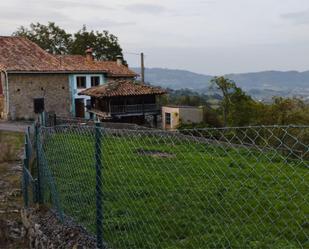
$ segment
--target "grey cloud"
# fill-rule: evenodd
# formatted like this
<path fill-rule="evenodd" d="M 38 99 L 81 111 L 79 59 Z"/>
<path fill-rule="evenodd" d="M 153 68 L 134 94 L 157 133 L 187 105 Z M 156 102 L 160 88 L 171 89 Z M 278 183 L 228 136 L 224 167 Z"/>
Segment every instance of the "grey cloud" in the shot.
<path fill-rule="evenodd" d="M 21 8 L 17 8 L 13 9 L 8 9 L 4 12 L 1 12 L 0 16 L 0 20 L 6 21 L 13 21 L 14 23 L 22 21 L 25 22 L 29 21 L 31 22 L 44 21 L 48 21 L 55 20 L 62 22 L 69 22 L 70 20 L 71 19 L 67 16 L 61 13 L 54 11 L 49 11 L 47 15 L 42 9 L 39 9 L 35 11 L 32 9 L 33 12 L 27 10 L 29 9 Z M 29 23 L 23 23 L 23 25 L 27 25 Z"/>
<path fill-rule="evenodd" d="M 288 20 L 295 24 L 309 24 L 309 10 L 305 10 L 305 11 L 296 12 L 286 13 L 281 15 L 281 18 Z"/>
<path fill-rule="evenodd" d="M 96 19 L 95 21 L 91 22 L 87 22 L 87 26 L 89 25 L 91 28 L 96 29 L 103 29 L 107 27 L 115 27 L 128 26 L 137 24 L 134 22 L 118 22 L 111 19 L 102 19 L 100 20 Z"/>
<path fill-rule="evenodd" d="M 163 6 L 154 4 L 130 4 L 132 5 L 128 5 L 124 8 L 128 11 L 136 13 L 142 13 L 155 14 L 159 14 L 166 11 L 166 10 Z"/>
<path fill-rule="evenodd" d="M 49 1 L 48 4 L 51 8 L 57 9 L 70 8 L 77 8 L 94 9 L 98 9 L 113 10 L 113 8 L 105 5 L 98 2 L 82 1 L 67 1 L 59 0 L 55 0 L 53 1 Z"/>

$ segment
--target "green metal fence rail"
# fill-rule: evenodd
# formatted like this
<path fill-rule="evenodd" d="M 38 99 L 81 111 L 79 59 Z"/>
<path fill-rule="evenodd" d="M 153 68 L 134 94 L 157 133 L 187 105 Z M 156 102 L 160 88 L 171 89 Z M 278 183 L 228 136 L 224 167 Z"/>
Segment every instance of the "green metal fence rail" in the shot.
<path fill-rule="evenodd" d="M 33 177 L 33 170 L 31 166 L 36 159 L 35 160 L 36 154 L 35 156 L 34 137 L 34 126 L 29 126 L 26 131 L 25 134 L 24 151 L 24 155 L 22 167 L 22 189 L 24 204 L 25 208 L 28 208 L 31 204 L 36 203 L 37 203 L 38 199 L 38 193 L 37 178 Z"/>
<path fill-rule="evenodd" d="M 107 129 L 98 124 L 89 126 L 76 124 L 50 126 L 37 126 L 36 147 L 39 182 L 38 187 L 43 203 L 56 211 L 61 220 L 68 216 L 97 238 L 97 247 L 107 249 L 191 248 L 308 248 L 309 166 L 309 126 L 268 126 L 189 130 L 174 133 L 154 130 Z M 28 176 L 28 164 L 26 159 L 24 176 Z M 28 178 L 24 177 L 25 185 Z M 25 199 L 29 199 L 24 192 Z"/>

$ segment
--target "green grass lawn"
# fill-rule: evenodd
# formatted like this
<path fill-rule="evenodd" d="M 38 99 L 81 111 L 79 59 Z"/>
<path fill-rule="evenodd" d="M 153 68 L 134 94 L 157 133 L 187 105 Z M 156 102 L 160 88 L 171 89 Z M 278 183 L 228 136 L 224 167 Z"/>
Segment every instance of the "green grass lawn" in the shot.
<path fill-rule="evenodd" d="M 134 135 L 128 136 L 116 135 L 103 136 L 102 147 L 103 173 L 103 208 L 104 240 L 111 249 L 146 248 L 184 249 L 211 248 L 308 248 L 308 162 L 289 159 L 273 152 L 261 152 L 251 149 L 209 145 L 167 137 Z M 61 207 L 66 214 L 85 226 L 91 233 L 95 234 L 95 179 L 94 138 L 86 134 L 72 134 L 69 132 L 46 137 L 44 148 L 48 166 L 55 181 L 60 198 Z M 152 154 L 147 152 L 163 152 L 167 154 Z"/>

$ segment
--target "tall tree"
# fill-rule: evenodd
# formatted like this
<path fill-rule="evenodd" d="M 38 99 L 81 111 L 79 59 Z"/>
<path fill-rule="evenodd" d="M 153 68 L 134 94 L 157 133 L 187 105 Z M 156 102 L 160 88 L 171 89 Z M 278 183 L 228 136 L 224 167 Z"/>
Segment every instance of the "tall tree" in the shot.
<path fill-rule="evenodd" d="M 122 49 L 118 42 L 118 38 L 112 34 L 107 31 L 100 32 L 98 31 L 88 31 L 85 25 L 83 28 L 74 34 L 74 39 L 70 48 L 70 54 L 83 54 L 86 49 L 90 47 L 93 48 L 95 58 L 99 60 L 116 60 L 117 55 L 122 55 Z"/>
<path fill-rule="evenodd" d="M 259 110 L 259 104 L 255 101 L 240 88 L 236 84 L 235 82 L 228 79 L 224 77 L 215 77 L 212 81 L 211 87 L 216 89 L 220 91 L 223 97 L 221 103 L 221 107 L 223 114 L 223 120 L 224 126 L 242 126 L 252 124 L 254 124 L 256 121 L 257 114 Z"/>
<path fill-rule="evenodd" d="M 77 54 L 84 55 L 87 48 L 93 48 L 95 58 L 99 60 L 115 60 L 118 55 L 123 55 L 121 46 L 119 45 L 118 38 L 114 35 L 105 30 L 101 32 L 92 30 L 88 31 L 85 25 L 79 31 L 72 35 L 68 33 L 63 29 L 52 22 L 50 22 L 46 25 L 38 23 L 31 23 L 29 28 L 22 26 L 18 28 L 16 32 L 13 33 L 14 36 L 22 36 L 26 37 L 37 44 L 49 53 L 58 54 Z"/>
<path fill-rule="evenodd" d="M 211 88 L 215 88 L 221 92 L 223 96 L 223 98 L 221 102 L 221 105 L 223 113 L 223 121 L 225 127 L 227 124 L 227 119 L 229 111 L 229 108 L 231 104 L 231 94 L 236 88 L 236 83 L 222 76 L 219 77 L 214 77 L 211 81 Z"/>
<path fill-rule="evenodd" d="M 230 95 L 230 104 L 229 108 L 228 121 L 229 125 L 234 126 L 244 126 L 248 125 L 253 124 L 256 122 L 257 111 L 258 111 L 257 107 L 258 103 L 257 103 L 239 87 L 235 87 L 233 91 Z"/>
<path fill-rule="evenodd" d="M 65 32 L 66 31 L 58 26 L 53 22 L 50 22 L 46 25 L 38 23 L 31 23 L 29 28 L 22 26 L 18 28 L 16 32 L 13 33 L 14 36 L 21 36 L 25 37 L 34 42 L 42 48 L 48 52 L 54 54 L 66 54 L 69 52 L 69 48 L 72 42 L 72 35 Z"/>

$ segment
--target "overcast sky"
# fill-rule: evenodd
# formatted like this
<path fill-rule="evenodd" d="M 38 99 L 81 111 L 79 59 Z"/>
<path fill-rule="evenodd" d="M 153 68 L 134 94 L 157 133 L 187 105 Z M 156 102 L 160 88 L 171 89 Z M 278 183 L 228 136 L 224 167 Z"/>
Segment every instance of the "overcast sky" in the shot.
<path fill-rule="evenodd" d="M 107 0 L 0 0 L 0 35 L 10 35 L 19 25 L 27 25 L 31 22 L 38 22 L 45 23 L 53 21 L 70 32 L 80 29 L 82 25 L 86 24 L 88 28 L 102 30 L 106 29 L 117 36 L 125 52 L 130 53 L 138 53 L 142 51 L 146 54 L 145 62 L 147 67 L 158 67 L 178 69 L 185 69 L 206 74 L 220 74 L 267 70 L 309 70 L 309 0 Z M 138 65 L 139 59 L 137 55 L 125 54 L 131 67 Z"/>

